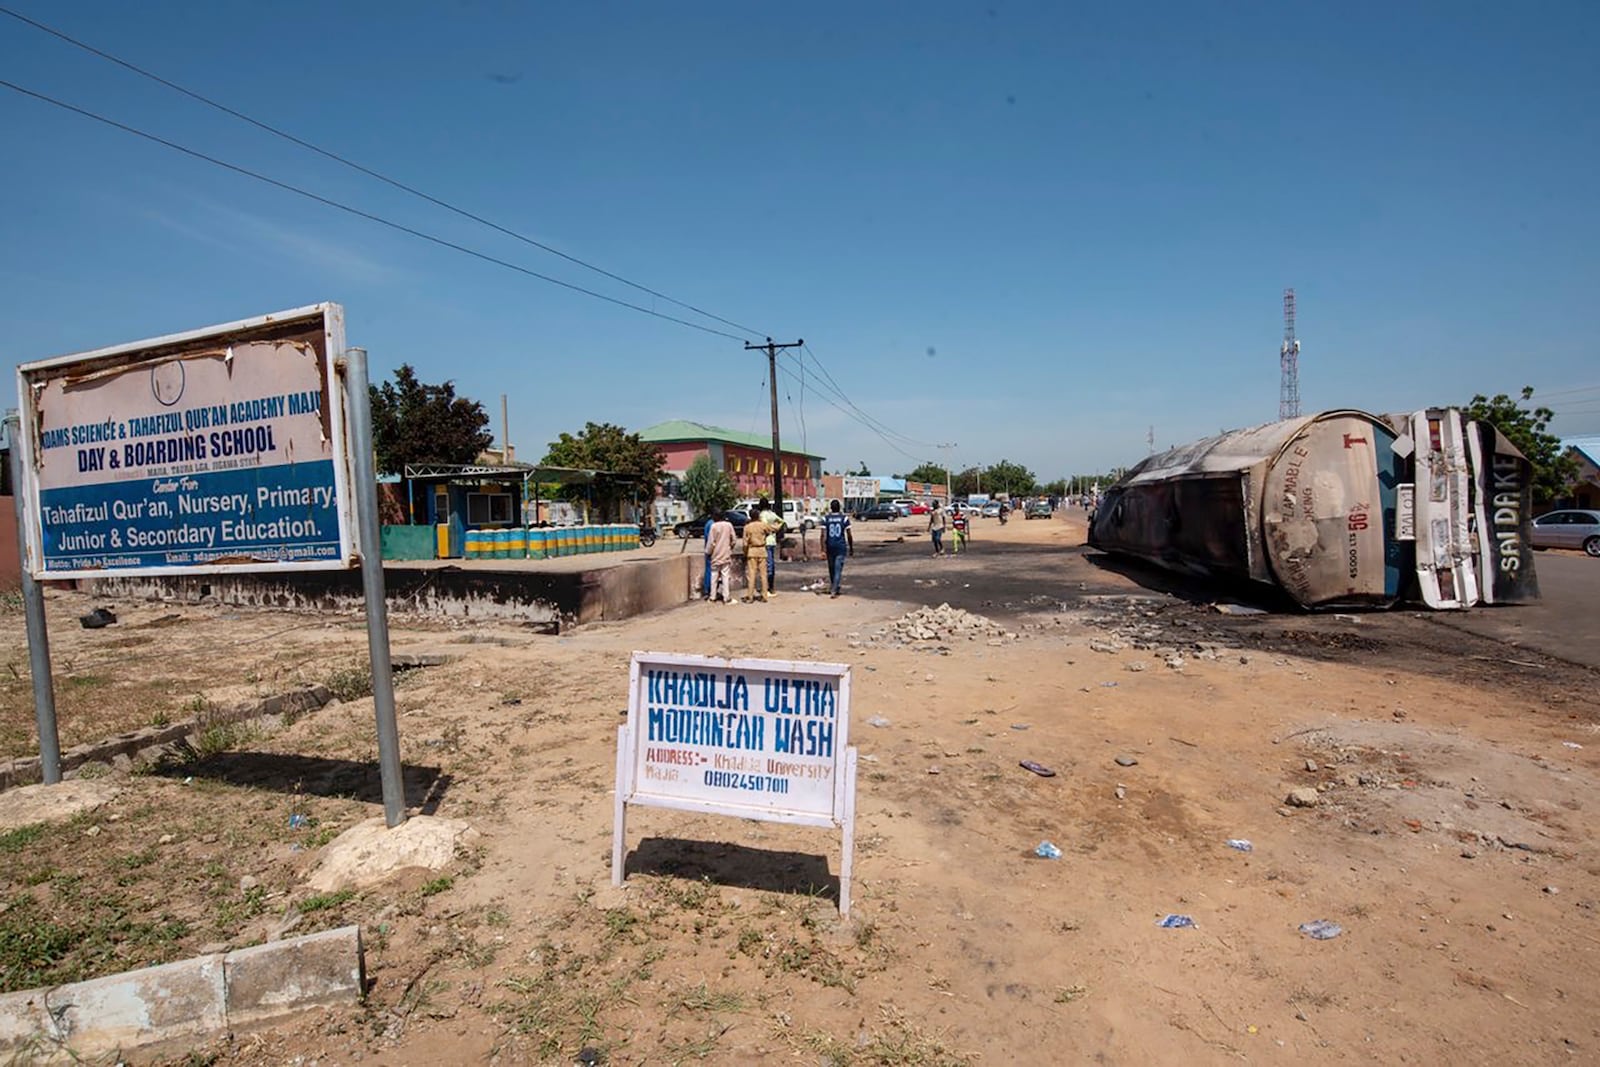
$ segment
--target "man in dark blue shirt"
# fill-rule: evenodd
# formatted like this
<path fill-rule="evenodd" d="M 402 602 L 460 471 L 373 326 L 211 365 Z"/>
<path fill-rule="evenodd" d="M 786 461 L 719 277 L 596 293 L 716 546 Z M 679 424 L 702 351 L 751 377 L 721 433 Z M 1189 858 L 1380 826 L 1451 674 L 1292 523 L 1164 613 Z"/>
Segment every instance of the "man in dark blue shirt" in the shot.
<path fill-rule="evenodd" d="M 850 529 L 850 519 L 842 513 L 841 502 L 836 499 L 831 502 L 829 511 L 823 518 L 822 526 L 823 538 L 831 585 L 831 597 L 839 597 L 845 556 L 853 554 L 853 536 Z"/>

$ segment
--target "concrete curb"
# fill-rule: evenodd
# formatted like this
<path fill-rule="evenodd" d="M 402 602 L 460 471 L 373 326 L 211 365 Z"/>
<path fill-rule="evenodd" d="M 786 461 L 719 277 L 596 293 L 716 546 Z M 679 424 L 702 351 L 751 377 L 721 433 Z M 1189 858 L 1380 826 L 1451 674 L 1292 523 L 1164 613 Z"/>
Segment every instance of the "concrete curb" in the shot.
<path fill-rule="evenodd" d="M 163 727 L 151 727 L 129 732 L 107 740 L 74 746 L 62 753 L 62 768 L 69 779 L 79 767 L 89 763 L 102 762 L 115 768 L 125 763 L 120 769 L 131 769 L 137 760 L 152 764 L 171 746 L 186 740 L 194 741 L 206 727 L 236 723 L 254 719 L 290 718 L 320 709 L 332 698 L 326 686 L 318 684 L 254 701 L 246 702 L 229 709 L 207 712 L 206 716 L 183 720 Z M 39 759 L 35 755 L 0 764 L 0 791 L 16 786 L 37 783 L 41 778 Z"/>
<path fill-rule="evenodd" d="M 356 1002 L 364 992 L 364 963 L 359 927 L 354 925 L 290 940 L 201 957 L 57 987 L 0 995 L 0 1055 L 31 1061 L 73 1061 L 170 1043 L 189 1045 L 230 1029 L 262 1025 L 311 1007 Z"/>

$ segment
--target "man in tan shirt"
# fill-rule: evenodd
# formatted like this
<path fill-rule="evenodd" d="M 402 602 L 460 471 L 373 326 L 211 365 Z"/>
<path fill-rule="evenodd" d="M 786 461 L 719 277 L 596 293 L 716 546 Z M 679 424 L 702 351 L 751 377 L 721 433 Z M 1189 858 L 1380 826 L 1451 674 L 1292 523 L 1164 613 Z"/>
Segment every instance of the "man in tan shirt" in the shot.
<path fill-rule="evenodd" d="M 707 548 L 711 571 L 711 581 L 708 600 L 715 603 L 719 589 L 727 603 L 732 603 L 731 588 L 732 557 L 735 534 L 733 525 L 724 514 L 710 526 Z"/>
<path fill-rule="evenodd" d="M 771 594 L 767 587 L 767 570 L 766 541 L 772 528 L 759 517 L 753 517 L 744 529 L 744 540 L 746 548 L 746 568 L 747 586 L 746 599 L 752 601 L 759 599 L 765 601 L 771 599 Z"/>

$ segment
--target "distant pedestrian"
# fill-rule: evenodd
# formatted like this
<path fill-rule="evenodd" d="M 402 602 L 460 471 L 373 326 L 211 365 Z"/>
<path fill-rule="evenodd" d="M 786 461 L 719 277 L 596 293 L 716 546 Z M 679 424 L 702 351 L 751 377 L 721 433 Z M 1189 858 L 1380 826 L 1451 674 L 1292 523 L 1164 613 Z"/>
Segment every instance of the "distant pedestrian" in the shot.
<path fill-rule="evenodd" d="M 767 586 L 767 559 L 763 550 L 769 529 L 767 522 L 754 516 L 747 524 L 744 531 L 744 542 L 746 554 L 746 600 L 771 600 L 771 594 Z"/>
<path fill-rule="evenodd" d="M 950 518 L 953 535 L 953 543 L 952 550 L 953 554 L 958 554 L 967 544 L 969 537 L 969 520 L 966 509 L 951 509 Z"/>
<path fill-rule="evenodd" d="M 784 530 L 784 524 L 781 518 L 773 511 L 769 500 L 762 498 L 758 504 L 757 510 L 759 519 L 766 527 L 768 532 L 764 542 L 766 566 L 766 589 L 769 599 L 774 586 L 778 540 Z"/>
<path fill-rule="evenodd" d="M 715 603 L 719 588 L 726 603 L 732 603 L 731 586 L 732 559 L 735 533 L 733 525 L 724 514 L 711 525 L 708 541 L 708 548 L 712 578 L 708 600 Z"/>
<path fill-rule="evenodd" d="M 845 554 L 853 555 L 853 537 L 850 520 L 842 511 L 841 502 L 836 499 L 831 502 L 829 513 L 824 516 L 822 527 L 831 588 L 831 597 L 840 596 Z"/>
<path fill-rule="evenodd" d="M 946 527 L 946 517 L 939 504 L 936 500 L 930 508 L 928 526 L 933 546 L 933 554 L 937 556 L 944 556 L 943 543 L 943 534 Z"/>

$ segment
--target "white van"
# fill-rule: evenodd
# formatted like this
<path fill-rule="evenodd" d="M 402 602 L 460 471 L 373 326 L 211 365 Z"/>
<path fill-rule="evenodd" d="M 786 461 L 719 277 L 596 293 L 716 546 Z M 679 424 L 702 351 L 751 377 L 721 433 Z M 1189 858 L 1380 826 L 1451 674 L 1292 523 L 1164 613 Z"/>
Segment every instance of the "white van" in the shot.
<path fill-rule="evenodd" d="M 783 516 L 786 532 L 796 532 L 813 529 L 818 526 L 818 520 L 808 507 L 806 501 L 785 498 L 783 502 Z M 736 507 L 753 516 L 756 512 L 757 499 L 751 498 L 739 502 Z"/>

